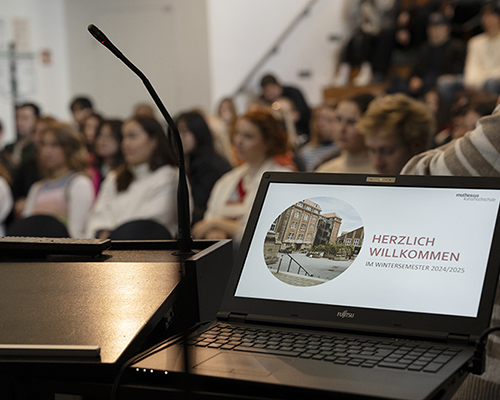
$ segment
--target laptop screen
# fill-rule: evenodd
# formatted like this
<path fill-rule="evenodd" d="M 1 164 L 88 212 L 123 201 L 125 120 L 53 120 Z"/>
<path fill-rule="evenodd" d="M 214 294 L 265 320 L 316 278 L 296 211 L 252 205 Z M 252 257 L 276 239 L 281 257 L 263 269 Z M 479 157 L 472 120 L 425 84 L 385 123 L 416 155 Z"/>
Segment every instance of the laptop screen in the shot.
<path fill-rule="evenodd" d="M 270 182 L 264 198 L 235 292 L 235 297 L 317 304 L 469 317 L 477 316 L 500 200 L 498 190 L 480 189 L 429 188 L 294 183 L 282 183 Z"/>

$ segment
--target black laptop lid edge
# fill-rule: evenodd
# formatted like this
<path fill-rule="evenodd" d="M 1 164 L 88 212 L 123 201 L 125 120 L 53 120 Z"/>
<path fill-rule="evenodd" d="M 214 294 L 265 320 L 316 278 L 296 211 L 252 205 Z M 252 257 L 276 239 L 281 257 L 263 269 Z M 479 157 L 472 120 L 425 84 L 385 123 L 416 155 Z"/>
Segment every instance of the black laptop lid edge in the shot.
<path fill-rule="evenodd" d="M 263 300 L 235 297 L 235 291 L 269 185 L 273 182 L 282 183 L 302 182 L 314 184 L 332 181 L 339 185 L 373 185 L 411 187 L 434 187 L 492 189 L 500 190 L 500 179 L 484 177 L 418 176 L 374 176 L 368 175 L 273 172 L 265 172 L 261 181 L 226 290 L 219 315 L 224 318 L 230 314 L 246 315 L 248 321 L 285 325 L 308 326 L 316 328 L 377 333 L 381 334 L 414 336 L 445 340 L 450 334 L 467 337 L 471 341 L 476 340 L 482 332 L 489 325 L 498 279 L 500 263 L 500 252 L 492 252 L 489 258 L 485 281 L 492 283 L 483 289 L 477 318 L 471 318 L 440 315 L 421 314 L 413 312 L 389 311 L 340 306 L 300 303 L 295 303 L 293 314 L 284 312 L 283 301 Z M 499 218 L 498 214 L 491 248 L 500 248 L 500 237 L 498 230 Z M 327 314 L 333 316 L 325 322 L 322 317 Z M 273 317 L 259 311 L 269 310 Z M 355 318 L 349 318 L 349 314 L 354 314 Z"/>

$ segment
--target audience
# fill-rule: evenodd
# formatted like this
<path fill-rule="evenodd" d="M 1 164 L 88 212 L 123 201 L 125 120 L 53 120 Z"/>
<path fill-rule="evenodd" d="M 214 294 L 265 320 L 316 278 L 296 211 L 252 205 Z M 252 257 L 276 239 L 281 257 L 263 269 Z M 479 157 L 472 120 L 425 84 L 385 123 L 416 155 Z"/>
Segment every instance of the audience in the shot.
<path fill-rule="evenodd" d="M 217 116 L 225 123 L 228 128 L 231 128 L 234 122 L 238 115 L 233 99 L 229 97 L 226 97 L 221 100 L 218 107 L 217 112 Z"/>
<path fill-rule="evenodd" d="M 135 105 L 132 113 L 132 117 L 148 117 L 155 118 L 155 110 L 153 106 L 149 103 L 145 102 L 142 102 Z"/>
<path fill-rule="evenodd" d="M 202 219 L 206 209 L 209 196 L 216 181 L 224 174 L 232 169 L 230 164 L 227 159 L 217 153 L 215 150 L 211 131 L 204 118 L 198 111 L 188 111 L 180 114 L 175 121 L 180 134 L 186 159 L 187 169 L 187 174 L 191 187 L 191 191 L 194 205 L 192 223 L 195 223 Z"/>
<path fill-rule="evenodd" d="M 95 138 L 104 120 L 100 114 L 93 112 L 84 120 L 82 132 L 85 142 L 90 153 L 93 153 L 94 149 L 94 144 Z"/>
<path fill-rule="evenodd" d="M 88 116 L 90 116 L 94 111 L 92 102 L 89 97 L 85 96 L 78 96 L 73 99 L 70 104 L 70 108 L 73 118 L 78 130 L 83 133 L 83 127 L 84 123 Z"/>
<path fill-rule="evenodd" d="M 2 140 L 4 132 L 3 124 L 1 120 L 0 123 L 0 162 L 7 170 L 11 175 L 14 171 L 14 166 L 11 161 L 10 156 L 5 150 Z"/>
<path fill-rule="evenodd" d="M 483 116 L 490 115 L 495 108 L 497 99 L 496 95 L 485 93 L 472 99 L 471 103 L 466 112 L 464 116 L 465 132 L 470 131 L 474 129 L 476 125 L 478 120 Z M 458 135 L 453 138 L 459 137 Z"/>
<path fill-rule="evenodd" d="M 274 75 L 269 74 L 262 77 L 260 83 L 262 91 L 262 100 L 269 105 L 270 105 L 282 97 L 289 98 L 293 103 L 299 115 L 296 125 L 297 131 L 309 135 L 309 127 L 311 111 L 303 94 L 298 88 L 290 86 L 283 86 Z"/>
<path fill-rule="evenodd" d="M 125 163 L 109 173 L 100 188 L 96 203 L 89 218 L 87 228 L 87 236 L 105 238 L 109 236 L 113 230 L 126 223 L 136 220 L 153 220 L 166 227 L 172 237 L 175 237 L 178 229 L 177 216 L 177 195 L 178 169 L 176 165 L 176 160 L 163 128 L 156 119 L 149 117 L 135 117 L 124 123 L 122 130 L 123 139 L 121 145 Z"/>
<path fill-rule="evenodd" d="M 399 174 L 402 168 L 411 157 L 428 149 L 431 142 L 431 135 L 434 130 L 435 121 L 429 109 L 422 103 L 400 93 L 392 95 L 387 95 L 382 99 L 372 102 L 358 123 L 356 128 L 365 136 L 365 142 L 373 168 L 380 174 L 393 175 Z"/>
<path fill-rule="evenodd" d="M 405 165 L 401 172 L 403 174 L 434 175 L 482 176 L 500 176 L 500 135 L 498 134 L 500 123 L 500 115 L 497 107 L 492 115 L 483 117 L 479 120 L 474 130 L 467 133 L 463 136 L 451 142 L 439 147 L 416 155 Z"/>
<path fill-rule="evenodd" d="M 273 117 L 272 113 L 264 109 L 250 111 L 235 121 L 234 145 L 239 157 L 244 163 L 221 177 L 216 183 L 210 195 L 207 206 L 207 210 L 203 219 L 193 226 L 192 234 L 196 238 L 219 239 L 232 238 L 239 242 L 242 228 L 245 224 L 263 172 L 268 171 L 291 171 L 291 167 L 281 165 L 275 161 L 274 157 L 285 154 L 288 150 L 288 143 L 287 134 L 280 123 Z"/>
<path fill-rule="evenodd" d="M 396 84 L 387 91 L 392 92 L 403 92 L 418 98 L 422 97 L 430 90 L 437 88 L 439 93 L 443 97 L 446 104 L 450 105 L 452 101 L 455 91 L 462 86 L 463 74 L 466 52 L 466 48 L 465 44 L 462 40 L 451 37 L 451 22 L 444 13 L 434 12 L 429 16 L 427 24 L 427 41 L 420 45 L 417 52 L 417 61 L 414 65 L 407 81 L 399 87 Z"/>
<path fill-rule="evenodd" d="M 79 238 L 84 237 L 85 224 L 94 199 L 94 193 L 91 180 L 84 172 L 87 166 L 87 151 L 79 133 L 67 123 L 54 123 L 49 125 L 41 132 L 39 152 L 39 161 L 43 179 L 33 184 L 28 193 L 25 206 L 22 214 L 24 218 L 33 215 L 49 215 L 53 216 L 65 224 L 71 237 Z"/>
<path fill-rule="evenodd" d="M 7 169 L 0 160 L 0 236 L 5 236 L 5 229 L 6 221 L 10 215 L 12 211 L 13 203 L 13 197 L 11 191 L 10 185 L 11 181 L 10 175 Z"/>
<path fill-rule="evenodd" d="M 339 101 L 334 119 L 333 132 L 333 141 L 339 149 L 339 153 L 332 159 L 321 164 L 315 172 L 355 173 L 374 173 L 375 171 L 370 162 L 363 135 L 357 130 L 356 125 L 361 117 L 368 107 L 369 103 L 374 99 L 374 96 L 367 94 L 363 94 Z"/>
<path fill-rule="evenodd" d="M 364 86 L 376 81 L 382 81 L 386 76 L 393 45 L 393 38 L 397 17 L 397 13 L 399 6 L 396 1 L 379 0 L 348 1 L 347 12 L 353 15 L 352 20 L 356 19 L 357 27 L 341 52 L 338 69 L 333 82 L 333 86 L 346 86 L 349 82 L 352 68 L 359 68 L 359 72 L 353 80 L 354 86 Z"/>
<path fill-rule="evenodd" d="M 493 105 L 486 93 L 500 94 L 500 8 L 492 3 L 482 7 L 481 22 L 484 32 L 470 38 L 466 46 L 460 40 L 452 38 L 450 17 L 439 2 L 416 2 L 430 5 L 424 10 L 441 11 L 428 16 L 427 12 L 410 17 L 410 10 L 396 9 L 393 1 L 363 1 L 363 15 L 381 19 L 367 20 L 350 44 L 363 49 L 361 53 L 344 55 L 338 78 L 345 80 L 352 66 L 362 66 L 356 84 L 370 83 L 374 72 L 378 79 L 386 74 L 385 44 L 393 40 L 405 46 L 423 42 L 426 29 L 428 39 L 419 48 L 417 59 L 404 86 L 388 89 L 395 92 L 376 99 L 370 93 L 337 100 L 334 106 L 325 104 L 317 108 L 309 125 L 311 113 L 303 94 L 295 87 L 282 85 L 272 74 L 261 78 L 262 97 L 251 104 L 243 116 L 238 116 L 232 98 L 224 98 L 220 103 L 216 115 L 205 119 L 199 111 L 184 112 L 176 118 L 184 149 L 193 204 L 192 234 L 195 238 L 240 240 L 262 175 L 266 171 L 294 171 L 302 161 L 306 170 L 319 172 L 479 176 L 500 176 L 500 105 Z M 145 103 L 137 104 L 130 120 L 103 120 L 94 112 L 92 102 L 87 96 L 78 96 L 71 101 L 71 111 L 80 133 L 67 124 L 48 117 L 41 118 L 39 107 L 31 102 L 16 106 L 16 139 L 0 155 L 0 235 L 4 235 L 6 220 L 15 211 L 17 218 L 40 214 L 53 216 L 63 223 L 72 237 L 108 237 L 117 228 L 131 221 L 151 220 L 163 225 L 174 238 L 177 232 L 177 159 L 163 127 L 154 117 L 154 108 Z M 482 377 L 469 377 L 455 398 L 489 398 L 497 398 L 500 392 L 498 347 L 495 343 L 488 354 L 488 370 Z M 91 166 L 99 172 L 99 185 L 92 189 Z M 498 325 L 498 303 L 494 309 L 493 322 Z M 427 23 L 412 24 L 411 19 L 421 21 L 424 14 Z M 89 166 L 89 151 L 96 154 Z M 465 90 L 459 90 L 462 74 Z M 438 147 L 429 150 L 432 141 Z"/>
<path fill-rule="evenodd" d="M 410 160 L 402 170 L 401 174 L 424 175 L 484 176 L 500 177 L 500 97 L 497 102 L 497 106 L 491 115 L 482 117 L 478 122 L 474 130 L 455 140 L 438 148 L 417 155 Z M 480 399 L 498 399 L 500 395 L 500 351 L 498 340 L 489 339 L 486 354 L 486 371 L 481 376 L 469 375 L 453 398 L 457 400 Z M 499 306 L 500 308 L 498 291 L 497 294 L 490 326 L 498 326 L 500 323 Z"/>
<path fill-rule="evenodd" d="M 431 89 L 420 99 L 427 107 L 432 114 L 435 121 L 435 131 L 431 132 L 431 136 L 435 136 L 441 131 L 450 127 L 451 121 L 450 107 L 444 103 L 443 96 L 435 89 Z"/>
<path fill-rule="evenodd" d="M 33 138 L 33 142 L 35 146 L 35 157 L 30 158 L 22 163 L 15 171 L 14 178 L 13 176 L 12 191 L 15 202 L 15 218 L 20 218 L 23 212 L 26 198 L 31 187 L 35 182 L 41 180 L 43 176 L 40 169 L 38 157 L 41 141 L 42 133 L 50 126 L 57 122 L 53 117 L 40 117 L 37 121 Z"/>
<path fill-rule="evenodd" d="M 336 153 L 338 150 L 337 146 L 333 141 L 336 120 L 336 106 L 332 104 L 325 104 L 314 110 L 311 126 L 311 137 L 308 143 L 303 146 L 299 149 L 299 155 L 302 159 L 305 166 L 305 170 L 309 172 L 314 170 L 317 166 L 318 160 L 322 160 L 329 155 Z"/>
<path fill-rule="evenodd" d="M 471 38 L 468 43 L 464 76 L 465 87 L 474 89 L 481 90 L 496 94 L 500 94 L 500 8 L 492 3 L 483 7 L 481 19 L 481 24 L 484 29 L 484 33 L 479 34 Z"/>
<path fill-rule="evenodd" d="M 121 150 L 122 134 L 121 132 L 123 123 L 121 120 L 115 119 L 110 120 L 104 120 L 97 133 L 94 142 L 95 164 L 100 176 L 100 181 L 104 180 L 108 173 L 118 167 L 123 163 L 123 155 Z"/>
<path fill-rule="evenodd" d="M 88 151 L 88 160 L 87 173 L 90 177 L 93 183 L 95 194 L 97 195 L 100 186 L 101 178 L 98 170 L 95 165 L 95 159 L 94 144 L 96 135 L 104 121 L 100 114 L 93 112 L 86 118 L 83 124 L 83 128 L 82 132 L 83 139 Z"/>
<path fill-rule="evenodd" d="M 459 36 L 468 41 L 467 48 L 460 40 L 452 38 L 450 21 L 456 19 L 452 11 L 456 6 L 433 4 L 418 16 L 404 5 L 394 7 L 390 0 L 376 10 L 381 19 L 364 33 L 364 43 L 375 43 L 364 55 L 373 72 L 383 75 L 385 71 L 369 53 L 382 43 L 397 42 L 405 42 L 398 35 L 401 27 L 408 32 L 408 47 L 420 42 L 418 62 L 413 65 L 404 91 L 416 97 L 412 100 L 398 93 L 372 102 L 369 111 L 365 112 L 374 96 L 366 95 L 335 99 L 334 105 L 319 106 L 309 126 L 310 109 L 299 88 L 282 85 L 273 74 L 261 77 L 262 96 L 249 105 L 245 117 L 238 117 L 233 98 L 222 98 L 215 116 L 204 117 L 201 110 L 180 114 L 177 121 L 184 143 L 188 174 L 194 202 L 193 223 L 197 237 L 234 237 L 249 209 L 261 172 L 265 169 L 397 174 L 409 158 L 427 160 L 426 149 L 454 140 L 473 128 L 479 118 L 491 112 L 491 100 L 480 89 L 492 90 L 495 80 L 500 80 L 494 69 L 498 45 L 494 45 L 500 34 L 500 12 L 493 3 L 483 7 L 480 15 L 484 33 L 468 30 L 473 37 Z M 133 116 L 123 127 L 121 121 L 103 121 L 94 111 L 92 102 L 88 96 L 77 96 L 71 102 L 71 111 L 88 147 L 90 158 L 84 174 L 94 174 L 95 192 L 99 195 L 85 233 L 90 236 L 106 236 L 119 225 L 134 219 L 154 219 L 165 225 L 174 237 L 177 229 L 175 211 L 175 191 L 167 189 L 177 183 L 175 159 L 160 123 L 154 120 L 154 110 L 148 102 L 134 105 Z M 40 132 L 56 120 L 39 117 L 39 108 L 30 102 L 17 107 L 16 125 L 18 137 L 2 154 L 4 168 L 11 159 L 12 192 L 18 217 L 23 214 L 25 196 L 34 182 L 51 178 L 41 173 L 37 160 L 37 138 L 34 125 Z M 165 197 L 165 216 L 159 217 L 161 210 L 145 206 L 143 185 Z M 466 89 L 454 92 L 453 102 L 449 102 L 457 80 L 461 75 L 466 57 L 465 80 Z M 288 134 L 280 148 L 268 138 L 278 136 L 284 132 Z M 152 183 L 159 169 L 167 170 L 161 182 Z M 280 126 L 269 133 L 270 123 L 264 121 L 264 114 Z M 361 6 L 364 13 L 378 2 L 366 1 Z M 454 87 L 452 91 L 443 90 L 443 82 Z M 254 140 L 255 152 L 262 156 L 255 158 L 250 139 Z M 134 157 L 135 151 L 143 154 L 139 162 Z M 439 154 L 450 147 L 445 146 L 435 151 Z M 121 129 L 128 134 L 122 143 Z M 417 28 L 412 21 L 425 21 Z M 152 154 L 162 151 L 162 158 Z M 262 111 L 264 105 L 272 111 Z M 471 77 L 483 79 L 472 82 Z"/>
<path fill-rule="evenodd" d="M 235 153 L 232 145 L 231 130 L 231 126 L 229 126 L 217 116 L 213 115 L 206 115 L 205 118 L 208 125 L 211 131 L 214 147 L 217 154 L 222 156 L 229 162 L 231 166 L 236 166 L 239 162 Z"/>
<path fill-rule="evenodd" d="M 40 116 L 40 109 L 35 103 L 26 103 L 16 106 L 16 125 L 17 139 L 14 143 L 10 144 L 5 147 L 5 152 L 8 156 L 11 163 L 16 168 L 24 162 L 34 157 L 36 150 L 32 139 L 37 121 Z"/>

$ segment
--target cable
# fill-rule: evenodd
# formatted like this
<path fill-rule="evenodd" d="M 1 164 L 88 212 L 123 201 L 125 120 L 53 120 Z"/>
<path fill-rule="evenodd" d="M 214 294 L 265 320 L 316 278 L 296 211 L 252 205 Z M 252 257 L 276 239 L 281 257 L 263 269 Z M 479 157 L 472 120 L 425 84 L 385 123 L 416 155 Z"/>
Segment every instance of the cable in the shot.
<path fill-rule="evenodd" d="M 482 375 L 486 368 L 486 346 L 488 335 L 492 333 L 500 330 L 500 326 L 496 326 L 488 329 L 483 332 L 479 338 L 476 343 L 476 348 L 473 357 L 468 365 L 468 369 L 470 373 L 477 375 Z"/>

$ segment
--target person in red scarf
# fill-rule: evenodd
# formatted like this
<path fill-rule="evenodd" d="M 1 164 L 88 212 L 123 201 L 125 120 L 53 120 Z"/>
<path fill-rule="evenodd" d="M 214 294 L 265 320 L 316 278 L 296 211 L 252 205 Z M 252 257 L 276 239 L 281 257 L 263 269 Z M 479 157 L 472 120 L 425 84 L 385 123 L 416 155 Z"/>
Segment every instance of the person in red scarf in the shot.
<path fill-rule="evenodd" d="M 283 161 L 288 159 L 285 155 L 289 152 L 288 136 L 282 125 L 275 119 L 271 112 L 265 109 L 255 109 L 238 118 L 234 126 L 233 142 L 238 156 L 243 163 L 221 177 L 215 184 L 210 196 L 204 218 L 193 226 L 192 233 L 195 238 L 218 239 L 224 239 L 231 238 L 237 242 L 240 238 L 253 202 L 262 174 L 266 171 L 293 171 L 294 167 L 287 162 L 283 166 Z"/>

